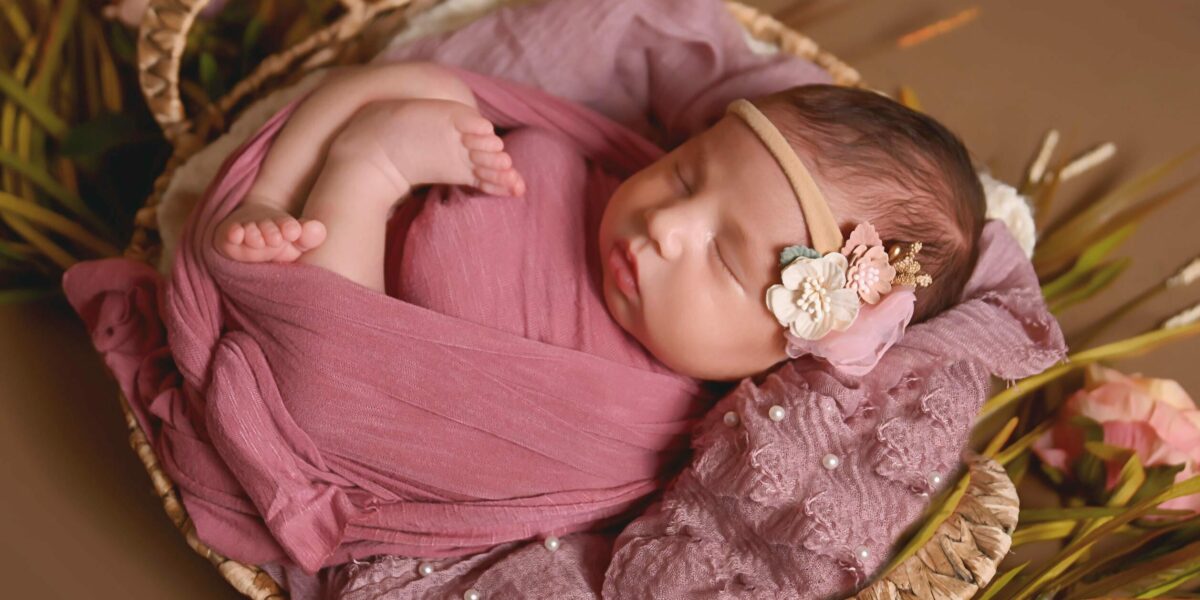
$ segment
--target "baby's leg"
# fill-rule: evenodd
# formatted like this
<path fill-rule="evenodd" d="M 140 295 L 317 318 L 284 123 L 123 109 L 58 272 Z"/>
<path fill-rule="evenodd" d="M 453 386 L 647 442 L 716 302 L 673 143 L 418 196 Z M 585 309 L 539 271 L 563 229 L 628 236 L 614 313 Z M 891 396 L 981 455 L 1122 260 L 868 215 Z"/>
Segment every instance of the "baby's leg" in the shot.
<path fill-rule="evenodd" d="M 324 225 L 327 235 L 323 243 L 299 256 L 299 262 L 321 266 L 377 291 L 384 292 L 384 260 L 387 218 L 395 203 L 407 195 L 413 186 L 432 184 L 472 185 L 492 194 L 522 196 L 525 184 L 513 168 L 511 159 L 503 150 L 503 141 L 493 133 L 493 126 L 471 106 L 443 100 L 407 100 L 374 103 L 356 114 L 332 143 L 323 167 L 303 209 L 303 218 Z"/>
<path fill-rule="evenodd" d="M 218 226 L 214 242 L 219 251 L 233 259 L 252 262 L 293 260 L 301 253 L 321 243 L 326 232 L 320 225 L 297 221 L 305 191 L 310 188 L 333 135 L 362 107 L 376 100 L 411 98 L 438 98 L 475 106 L 474 97 L 469 88 L 450 71 L 431 63 L 408 62 L 346 68 L 333 74 L 304 100 L 290 117 L 268 152 L 256 180 L 239 207 Z"/>

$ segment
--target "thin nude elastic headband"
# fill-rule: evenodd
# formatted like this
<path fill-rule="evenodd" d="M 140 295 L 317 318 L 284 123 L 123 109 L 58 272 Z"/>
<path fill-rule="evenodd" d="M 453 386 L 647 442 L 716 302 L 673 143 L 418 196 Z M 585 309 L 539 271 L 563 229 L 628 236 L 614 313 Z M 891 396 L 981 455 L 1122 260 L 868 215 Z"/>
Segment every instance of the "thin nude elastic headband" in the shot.
<path fill-rule="evenodd" d="M 812 248 L 821 253 L 837 252 L 842 249 L 844 239 L 830 208 L 807 168 L 773 123 L 746 99 L 737 99 L 728 106 L 727 112 L 740 116 L 755 133 L 775 158 L 784 172 L 798 200 L 806 222 Z"/>

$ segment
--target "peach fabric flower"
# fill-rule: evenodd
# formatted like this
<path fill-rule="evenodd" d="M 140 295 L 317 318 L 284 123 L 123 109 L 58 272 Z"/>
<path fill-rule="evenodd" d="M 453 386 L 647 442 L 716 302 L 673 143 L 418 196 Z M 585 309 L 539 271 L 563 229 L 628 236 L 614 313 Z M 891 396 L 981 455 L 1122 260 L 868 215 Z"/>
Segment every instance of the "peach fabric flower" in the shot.
<path fill-rule="evenodd" d="M 849 260 L 850 266 L 847 272 L 847 287 L 856 291 L 863 302 L 870 304 L 878 303 L 882 295 L 891 291 L 891 282 L 896 273 L 890 262 L 881 240 L 873 226 L 867 223 L 861 223 L 852 232 L 841 252 Z"/>
<path fill-rule="evenodd" d="M 1134 450 L 1145 467 L 1181 463 L 1185 468 L 1175 476 L 1178 482 L 1200 473 L 1200 409 L 1179 384 L 1172 380 L 1147 378 L 1137 374 L 1128 376 L 1115 370 L 1092 365 L 1087 372 L 1085 387 L 1069 398 L 1060 414 L 1059 421 L 1033 447 L 1040 460 L 1055 468 L 1068 473 L 1083 451 L 1083 435 L 1079 428 L 1069 423 L 1071 417 L 1082 415 L 1099 423 L 1103 430 L 1105 444 Z M 1200 511 L 1200 493 L 1165 502 L 1160 508 Z M 1107 467 L 1106 488 L 1110 490 L 1115 486 L 1121 465 L 1109 463 Z"/>

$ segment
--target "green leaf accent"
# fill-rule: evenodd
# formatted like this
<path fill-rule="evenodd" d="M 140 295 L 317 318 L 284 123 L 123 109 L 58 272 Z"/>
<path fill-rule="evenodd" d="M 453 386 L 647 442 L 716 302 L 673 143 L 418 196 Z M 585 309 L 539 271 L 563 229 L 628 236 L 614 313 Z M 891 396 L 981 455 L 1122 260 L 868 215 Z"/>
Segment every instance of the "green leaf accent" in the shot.
<path fill-rule="evenodd" d="M 1068 419 L 1068 423 L 1083 430 L 1082 432 L 1086 442 L 1102 442 L 1104 437 L 1103 428 L 1098 421 L 1082 415 L 1077 415 Z"/>
<path fill-rule="evenodd" d="M 1051 311 L 1057 314 L 1069 307 L 1092 297 L 1110 286 L 1131 264 L 1132 258 L 1124 257 L 1116 260 L 1107 262 L 1090 272 L 1087 282 L 1079 288 L 1072 291 L 1051 304 Z"/>
<path fill-rule="evenodd" d="M 1025 569 L 1031 562 L 1026 561 L 995 578 L 983 591 L 980 595 L 976 597 L 976 600 L 990 600 Z"/>
<path fill-rule="evenodd" d="M 1026 453 L 1033 444 L 1053 426 L 1053 420 L 1047 420 L 1042 423 L 1032 430 L 1021 437 L 995 456 L 995 458 L 1001 465 L 1007 465 Z"/>
<path fill-rule="evenodd" d="M 1090 273 L 1096 269 L 1113 251 L 1127 240 L 1138 228 L 1139 222 L 1132 222 L 1120 228 L 1091 245 L 1083 252 L 1070 270 L 1059 277 L 1042 286 L 1043 295 L 1047 300 L 1052 301 L 1082 284 Z"/>
<path fill-rule="evenodd" d="M 1136 503 L 1161 492 L 1174 483 L 1178 474 L 1186 467 L 1183 463 L 1174 465 L 1156 465 L 1145 469 L 1146 481 L 1129 502 Z"/>
<path fill-rule="evenodd" d="M 207 96 L 214 99 L 221 97 L 221 86 L 219 68 L 215 57 L 209 52 L 203 52 L 199 58 L 199 77 L 200 83 Z"/>
<path fill-rule="evenodd" d="M 68 126 L 65 120 L 57 115 L 47 104 L 41 101 L 7 73 L 0 71 L 0 96 L 6 96 L 24 111 L 53 137 L 60 139 L 67 133 Z"/>
<path fill-rule="evenodd" d="M 805 257 L 803 258 L 817 259 L 821 257 L 820 253 L 813 249 L 802 245 L 795 245 L 785 248 L 780 254 L 780 268 L 785 267 L 792 263 L 796 258 Z"/>
<path fill-rule="evenodd" d="M 14 304 L 35 301 L 54 296 L 60 291 L 56 288 L 46 289 L 38 289 L 22 289 L 0 290 L 0 305 Z"/>
<path fill-rule="evenodd" d="M 1071 598 L 1095 598 L 1123 588 L 1137 587 L 1145 589 L 1172 579 L 1172 572 L 1187 571 L 1189 566 L 1193 568 L 1200 567 L 1200 542 L 1196 542 L 1158 558 L 1121 571 L 1080 588 L 1071 594 Z"/>
<path fill-rule="evenodd" d="M 1034 597 L 1049 582 L 1060 575 L 1083 556 L 1100 539 L 1116 531 L 1164 502 L 1182 496 L 1200 493 L 1200 476 L 1195 476 L 1184 481 L 1176 483 L 1166 490 L 1131 507 L 1120 515 L 1111 518 L 1070 543 L 1044 568 L 1035 575 L 1013 596 L 1013 600 L 1022 600 Z"/>
<path fill-rule="evenodd" d="M 1123 506 L 1083 506 L 1085 507 L 1040 509 L 1023 509 L 1019 511 L 1019 522 L 1023 524 L 1029 524 L 1056 521 L 1082 520 L 1116 516 L 1121 514 L 1127 509 Z M 1184 510 L 1155 509 L 1148 512 L 1147 515 L 1168 516 L 1187 516 L 1192 512 Z"/>
<path fill-rule="evenodd" d="M 1128 217 L 1130 212 L 1145 214 L 1135 208 L 1137 198 L 1155 184 L 1200 153 L 1199 144 L 1127 181 L 1077 213 L 1069 220 L 1056 227 L 1040 240 L 1033 260 L 1037 271 L 1042 276 L 1067 266 L 1072 258 L 1085 247 L 1087 241 L 1105 236 L 1112 230 L 1126 224 L 1122 217 Z M 1155 201 L 1146 202 L 1146 207 L 1152 210 L 1174 198 L 1195 181 L 1190 181 Z"/>
<path fill-rule="evenodd" d="M 1171 553 L 1180 548 L 1195 542 L 1200 531 L 1197 527 L 1200 517 L 1193 515 L 1191 511 L 1152 509 L 1146 515 L 1178 516 L 1183 513 L 1184 518 L 1174 520 L 1164 519 L 1159 521 L 1155 528 L 1126 539 L 1100 556 L 1079 564 L 1049 584 L 1056 589 L 1066 589 L 1087 578 L 1092 582 L 1135 567 Z M 1071 600 L 1081 600 L 1094 598 L 1074 588 L 1067 598 Z M 1109 510 L 1125 511 L 1125 507 L 1115 507 Z"/>

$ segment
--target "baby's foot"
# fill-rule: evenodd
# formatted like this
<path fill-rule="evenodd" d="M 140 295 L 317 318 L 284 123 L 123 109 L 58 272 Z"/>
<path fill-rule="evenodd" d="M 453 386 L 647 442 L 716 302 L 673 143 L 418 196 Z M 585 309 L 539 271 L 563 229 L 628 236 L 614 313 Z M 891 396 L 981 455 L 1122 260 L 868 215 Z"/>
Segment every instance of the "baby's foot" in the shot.
<path fill-rule="evenodd" d="M 452 184 L 473 186 L 489 194 L 520 196 L 525 193 L 525 183 L 513 166 L 511 158 L 503 149 L 503 140 L 495 134 L 493 125 L 472 106 L 453 101 L 432 99 L 404 99 L 373 102 L 356 113 L 334 140 L 329 151 L 329 157 L 374 165 L 396 184 L 399 192 L 404 193 L 407 187 L 431 184 Z"/>
<path fill-rule="evenodd" d="M 316 220 L 301 222 L 283 210 L 264 204 L 250 201 L 242 204 L 218 226 L 214 241 L 216 249 L 225 256 L 231 259 L 244 262 L 292 262 L 305 252 L 318 246 L 325 240 L 326 232 L 324 225 Z"/>

